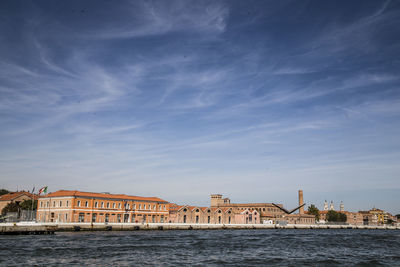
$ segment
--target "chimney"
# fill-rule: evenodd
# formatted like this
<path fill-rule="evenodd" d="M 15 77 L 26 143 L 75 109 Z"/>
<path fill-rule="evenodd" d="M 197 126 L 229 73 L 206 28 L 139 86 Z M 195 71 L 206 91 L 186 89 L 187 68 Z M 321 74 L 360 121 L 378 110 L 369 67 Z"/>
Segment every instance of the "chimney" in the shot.
<path fill-rule="evenodd" d="M 302 206 L 304 202 L 303 199 L 303 191 L 301 190 L 298 191 L 299 197 L 299 207 L 301 204 Z M 301 207 L 299 210 L 299 214 L 304 214 L 304 207 Z"/>

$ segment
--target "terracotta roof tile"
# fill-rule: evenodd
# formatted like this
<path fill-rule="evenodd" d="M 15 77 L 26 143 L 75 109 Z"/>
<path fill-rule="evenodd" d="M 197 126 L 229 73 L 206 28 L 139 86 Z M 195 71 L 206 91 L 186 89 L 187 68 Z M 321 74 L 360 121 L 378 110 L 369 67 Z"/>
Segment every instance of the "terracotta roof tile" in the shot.
<path fill-rule="evenodd" d="M 0 196 L 0 201 L 12 201 L 14 199 L 23 195 L 25 195 L 31 198 L 37 198 L 37 195 L 35 195 L 25 191 L 21 191 L 17 192 L 11 192 L 7 194 Z"/>
<path fill-rule="evenodd" d="M 148 201 L 161 202 L 168 203 L 168 202 L 160 198 L 156 197 L 151 197 L 131 196 L 123 194 L 113 194 L 103 193 L 85 192 L 74 190 L 60 190 L 55 192 L 47 194 L 48 195 L 41 196 L 41 198 L 56 197 L 74 196 L 83 197 L 101 198 L 116 199 L 131 200 L 144 201 Z"/>

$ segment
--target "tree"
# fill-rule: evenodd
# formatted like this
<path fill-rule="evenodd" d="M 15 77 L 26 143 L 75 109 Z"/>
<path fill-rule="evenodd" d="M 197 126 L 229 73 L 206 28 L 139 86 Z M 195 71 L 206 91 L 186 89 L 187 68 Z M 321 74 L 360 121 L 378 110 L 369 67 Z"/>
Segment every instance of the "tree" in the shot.
<path fill-rule="evenodd" d="M 6 213 L 11 212 L 18 212 L 20 208 L 18 204 L 14 202 L 12 202 L 8 203 L 2 210 L 1 213 L 2 215 L 6 215 Z"/>
<path fill-rule="evenodd" d="M 397 219 L 400 219 L 400 214 L 396 214 L 398 215 L 395 215 Z"/>
<path fill-rule="evenodd" d="M 20 204 L 20 208 L 23 210 L 32 210 L 32 200 L 30 199 L 26 200 L 25 200 Z M 33 210 L 36 210 L 37 208 L 37 200 L 35 200 L 33 204 Z"/>
<path fill-rule="evenodd" d="M 310 215 L 314 215 L 315 216 L 315 220 L 318 222 L 320 218 L 319 209 L 313 204 L 308 207 L 308 212 Z"/>
<path fill-rule="evenodd" d="M 333 210 L 329 210 L 331 211 L 328 211 L 326 218 L 328 222 L 346 222 L 347 220 L 347 216 L 346 214 L 337 212 Z"/>
<path fill-rule="evenodd" d="M 0 189 L 0 196 L 5 194 L 9 193 L 9 191 L 5 189 Z"/>

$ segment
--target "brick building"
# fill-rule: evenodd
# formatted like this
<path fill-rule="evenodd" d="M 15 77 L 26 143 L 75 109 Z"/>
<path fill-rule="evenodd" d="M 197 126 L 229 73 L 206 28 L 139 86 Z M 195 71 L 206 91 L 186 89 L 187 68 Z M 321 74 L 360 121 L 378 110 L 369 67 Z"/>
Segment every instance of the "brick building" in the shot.
<path fill-rule="evenodd" d="M 121 194 L 97 193 L 65 190 L 61 190 L 46 195 L 39 198 L 38 202 L 37 219 L 38 222 L 75 222 L 98 223 L 106 223 L 137 222 L 141 223 L 164 222 L 168 221 L 169 211 L 169 203 L 162 199 L 155 197 L 146 197 L 132 196 Z"/>
<path fill-rule="evenodd" d="M 195 224 L 199 223 L 208 224 L 249 224 L 260 223 L 260 218 L 259 214 L 256 210 L 251 211 L 247 209 L 242 211 L 237 212 L 233 212 L 232 208 L 206 207 L 202 207 L 182 205 L 172 204 L 171 203 L 170 208 L 169 223 L 186 223 Z"/>
<path fill-rule="evenodd" d="M 18 204 L 26 200 L 28 200 L 37 199 L 37 195 L 33 194 L 29 193 L 31 192 L 21 191 L 17 191 L 19 192 L 11 192 L 0 196 L 0 214 L 3 209 L 8 204 L 12 202 L 18 203 Z"/>

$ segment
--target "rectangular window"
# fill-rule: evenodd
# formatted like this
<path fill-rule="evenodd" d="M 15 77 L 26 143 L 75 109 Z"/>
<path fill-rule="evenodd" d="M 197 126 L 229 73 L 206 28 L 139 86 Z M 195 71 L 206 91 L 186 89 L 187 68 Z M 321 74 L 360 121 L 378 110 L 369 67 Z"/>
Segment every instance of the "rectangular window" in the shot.
<path fill-rule="evenodd" d="M 69 205 L 69 201 L 66 201 L 66 207 L 70 206 Z"/>
<path fill-rule="evenodd" d="M 95 205 L 94 205 L 96 209 L 98 206 L 98 202 L 95 202 Z"/>
<path fill-rule="evenodd" d="M 101 208 L 104 208 L 104 202 L 101 202 Z"/>
<path fill-rule="evenodd" d="M 136 215 L 134 214 L 132 214 L 131 218 L 131 222 L 133 223 L 137 222 L 134 220 L 136 219 Z"/>
<path fill-rule="evenodd" d="M 144 204 L 143 207 L 143 209 L 146 209 L 146 204 Z"/>
<path fill-rule="evenodd" d="M 127 223 L 129 222 L 129 214 L 124 214 L 124 222 Z"/>
<path fill-rule="evenodd" d="M 156 205 L 153 205 L 153 210 L 156 210 Z"/>
<path fill-rule="evenodd" d="M 78 221 L 80 222 L 84 222 L 84 217 L 85 217 L 84 213 L 79 213 Z"/>
<path fill-rule="evenodd" d="M 121 209 L 121 203 L 119 203 L 118 208 Z"/>
<path fill-rule="evenodd" d="M 109 220 L 109 214 L 105 214 L 105 222 L 107 222 L 108 224 Z"/>
<path fill-rule="evenodd" d="M 88 207 L 89 205 L 88 201 L 85 202 L 85 207 Z"/>
<path fill-rule="evenodd" d="M 62 201 L 59 201 L 59 207 L 62 207 Z"/>
<path fill-rule="evenodd" d="M 57 206 L 56 205 L 56 202 L 54 200 L 53 202 L 53 207 Z"/>
<path fill-rule="evenodd" d="M 65 217 L 65 222 L 68 222 L 68 214 L 66 212 Z"/>
<path fill-rule="evenodd" d="M 117 217 L 117 222 L 120 223 L 121 221 L 121 214 L 118 214 Z"/>
<path fill-rule="evenodd" d="M 97 219 L 97 215 L 98 214 L 94 213 L 92 215 L 92 222 L 95 223 Z"/>
<path fill-rule="evenodd" d="M 136 209 L 136 204 L 133 204 L 133 209 Z"/>
<path fill-rule="evenodd" d="M 82 202 L 78 200 L 77 202 L 77 206 L 80 207 L 81 203 Z"/>
<path fill-rule="evenodd" d="M 114 202 L 113 205 L 113 209 L 115 209 L 116 204 Z"/>
<path fill-rule="evenodd" d="M 43 207 L 43 202 L 41 202 L 40 205 L 40 207 Z"/>
<path fill-rule="evenodd" d="M 139 204 L 139 211 L 141 208 L 141 204 Z"/>

